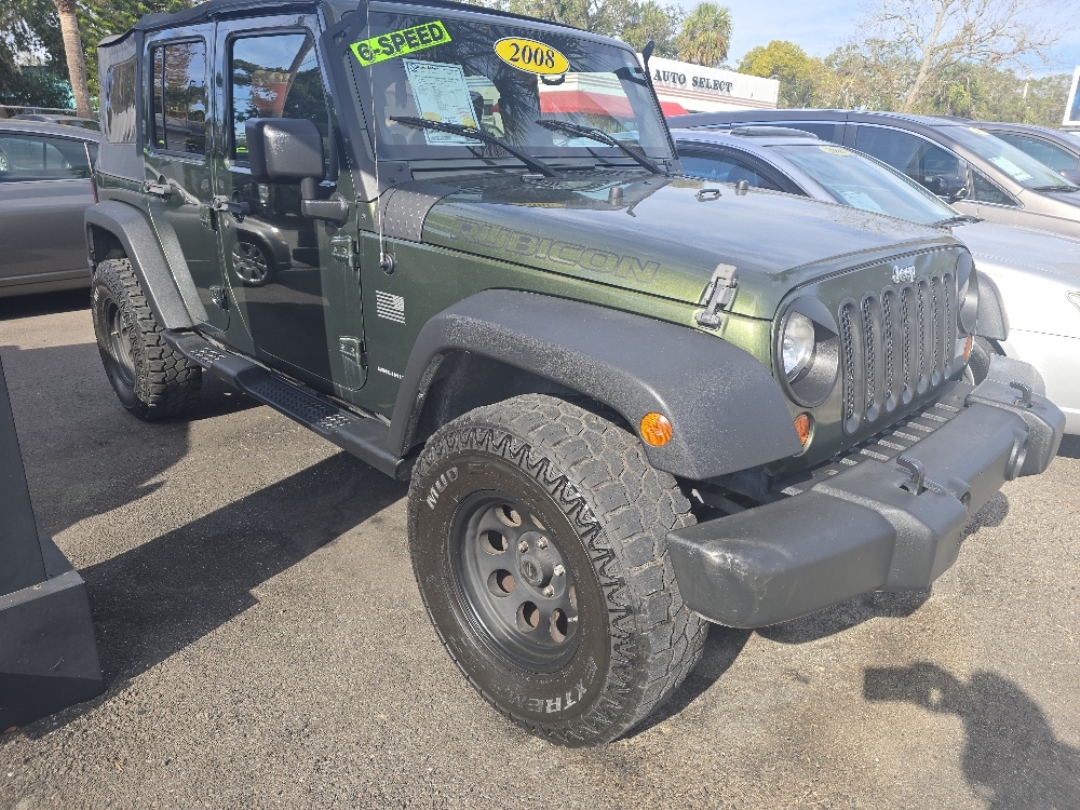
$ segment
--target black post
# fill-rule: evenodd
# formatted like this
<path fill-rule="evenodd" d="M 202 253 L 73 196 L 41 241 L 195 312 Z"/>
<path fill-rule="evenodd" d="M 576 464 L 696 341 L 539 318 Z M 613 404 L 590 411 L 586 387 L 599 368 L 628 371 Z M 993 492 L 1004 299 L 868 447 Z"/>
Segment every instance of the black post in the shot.
<path fill-rule="evenodd" d="M 67 706 L 90 699 L 104 691 L 85 583 L 48 537 L 39 531 L 31 504 L 3 369 L 0 363 L 0 731 L 24 725 Z"/>

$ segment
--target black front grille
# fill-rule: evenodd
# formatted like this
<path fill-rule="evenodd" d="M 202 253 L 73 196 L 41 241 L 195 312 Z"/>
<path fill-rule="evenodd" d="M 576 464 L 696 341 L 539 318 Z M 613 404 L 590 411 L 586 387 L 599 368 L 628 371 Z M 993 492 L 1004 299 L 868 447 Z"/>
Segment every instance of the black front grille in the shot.
<path fill-rule="evenodd" d="M 956 322 L 956 278 L 954 273 L 944 273 L 866 295 L 860 301 L 848 300 L 841 304 L 838 313 L 842 359 L 842 402 L 844 431 L 850 435 L 871 424 L 940 385 L 953 371 L 955 347 L 958 334 Z"/>

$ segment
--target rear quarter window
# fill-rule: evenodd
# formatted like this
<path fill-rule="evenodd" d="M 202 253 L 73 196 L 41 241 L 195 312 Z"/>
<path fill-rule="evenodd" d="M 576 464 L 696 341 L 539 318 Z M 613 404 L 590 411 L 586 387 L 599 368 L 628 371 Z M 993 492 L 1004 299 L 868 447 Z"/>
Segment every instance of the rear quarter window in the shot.
<path fill-rule="evenodd" d="M 136 103 L 137 97 L 135 56 L 108 67 L 105 78 L 103 119 L 107 141 L 113 143 L 132 143 L 136 141 Z"/>

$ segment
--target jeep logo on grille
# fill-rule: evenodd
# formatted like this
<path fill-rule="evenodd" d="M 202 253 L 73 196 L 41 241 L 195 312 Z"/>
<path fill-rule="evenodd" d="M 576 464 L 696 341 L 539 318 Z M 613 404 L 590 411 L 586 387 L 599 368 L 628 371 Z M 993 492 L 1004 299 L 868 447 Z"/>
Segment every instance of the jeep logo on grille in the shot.
<path fill-rule="evenodd" d="M 900 268 L 894 268 L 892 278 L 894 284 L 898 284 L 914 282 L 916 278 L 916 269 L 913 264 L 909 266 Z"/>

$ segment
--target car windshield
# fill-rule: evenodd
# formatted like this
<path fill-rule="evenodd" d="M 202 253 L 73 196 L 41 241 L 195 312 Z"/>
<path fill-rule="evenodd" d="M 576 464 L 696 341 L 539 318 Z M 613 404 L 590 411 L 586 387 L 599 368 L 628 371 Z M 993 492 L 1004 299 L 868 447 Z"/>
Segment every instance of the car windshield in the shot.
<path fill-rule="evenodd" d="M 957 212 L 937 197 L 900 173 L 872 158 L 839 146 L 812 142 L 804 144 L 775 145 L 770 148 L 804 171 L 827 191 L 837 202 L 868 211 L 879 213 L 923 224 L 931 224 L 957 217 Z"/>
<path fill-rule="evenodd" d="M 1048 167 L 1017 148 L 981 129 L 974 127 L 954 126 L 947 129 L 948 135 L 999 169 L 1016 182 L 1029 189 L 1070 189 L 1076 186 Z"/>
<path fill-rule="evenodd" d="M 536 158 L 583 157 L 630 163 L 628 156 L 612 145 L 537 123 L 543 120 L 560 120 L 596 129 L 653 158 L 673 157 L 660 114 L 639 62 L 631 50 L 595 40 L 574 30 L 441 14 L 381 13 L 371 10 L 369 25 L 351 45 L 348 57 L 365 111 L 376 122 L 375 143 L 380 158 L 407 159 L 481 157 L 511 157 L 498 146 L 449 129 L 472 126 Z M 401 118 L 424 119 L 453 126 L 439 130 L 393 120 Z"/>

